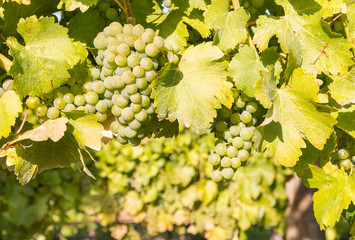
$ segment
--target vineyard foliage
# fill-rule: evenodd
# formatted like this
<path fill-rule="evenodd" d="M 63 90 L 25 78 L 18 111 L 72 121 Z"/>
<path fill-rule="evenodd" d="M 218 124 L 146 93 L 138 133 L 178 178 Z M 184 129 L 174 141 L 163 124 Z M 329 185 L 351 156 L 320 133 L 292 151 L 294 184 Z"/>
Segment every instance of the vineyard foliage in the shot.
<path fill-rule="evenodd" d="M 26 184 L 38 174 L 49 169 L 82 164 L 83 171 L 100 182 L 106 177 L 90 172 L 83 156 L 89 153 L 88 148 L 98 151 L 99 158 L 109 162 L 110 174 L 117 174 L 116 191 L 127 191 L 125 197 L 141 203 L 142 209 L 125 209 L 134 217 L 160 192 L 150 180 L 156 176 L 138 156 L 127 159 L 117 167 L 110 156 L 102 157 L 102 142 L 114 141 L 110 146 L 124 155 L 126 148 L 117 143 L 135 146 L 134 155 L 144 150 L 140 146 L 150 139 L 150 145 L 171 137 L 179 138 L 179 132 L 186 128 L 199 134 L 213 132 L 217 140 L 209 149 L 208 161 L 214 170 L 199 178 L 197 199 L 208 208 L 210 199 L 206 200 L 198 189 L 205 188 L 231 199 L 240 197 L 232 190 L 240 178 L 251 175 L 262 179 L 262 170 L 252 166 L 260 164 L 252 159 L 265 153 L 277 165 L 281 165 L 295 172 L 307 187 L 318 189 L 314 196 L 314 212 L 321 229 L 332 227 L 343 217 L 351 226 L 350 234 L 355 235 L 355 217 L 353 209 L 355 202 L 354 148 L 355 78 L 354 54 L 355 46 L 355 0 L 184 0 L 180 1 L 158 0 L 139 1 L 73 0 L 50 1 L 36 0 L 17 1 L 1 0 L 0 5 L 1 50 L 0 59 L 0 163 L 3 168 L 13 172 L 21 184 Z M 188 158 L 177 165 L 165 162 L 169 155 L 151 162 L 151 166 L 164 167 L 172 186 L 164 188 L 171 195 L 180 190 L 173 185 L 187 187 L 196 176 L 196 165 L 205 166 L 200 161 L 189 163 Z M 136 185 L 127 187 L 128 178 L 140 172 Z M 148 223 L 148 230 L 155 233 L 171 229 L 172 223 L 154 231 Z M 141 199 L 137 190 L 151 184 Z M 248 221 L 247 225 L 230 228 L 244 230 L 256 221 Z M 155 209 L 147 207 L 143 213 L 154 214 Z M 173 210 L 166 210 L 172 215 L 180 206 Z M 222 204 L 223 200 L 217 200 L 216 204 Z"/>

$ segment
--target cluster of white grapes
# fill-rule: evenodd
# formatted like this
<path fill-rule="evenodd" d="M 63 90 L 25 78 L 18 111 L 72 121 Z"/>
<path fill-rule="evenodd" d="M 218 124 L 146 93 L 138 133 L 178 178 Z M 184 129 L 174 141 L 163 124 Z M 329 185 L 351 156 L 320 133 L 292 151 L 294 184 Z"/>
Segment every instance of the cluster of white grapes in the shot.
<path fill-rule="evenodd" d="M 253 139 L 255 126 L 257 122 L 257 118 L 260 111 L 258 111 L 258 104 L 243 94 L 241 95 L 235 92 L 235 101 L 231 109 L 224 107 L 218 111 L 214 126 L 215 130 L 215 136 L 217 139 L 215 146 L 214 152 L 209 155 L 208 162 L 213 165 L 214 170 L 211 176 L 214 181 L 218 182 L 223 179 L 230 180 L 233 176 L 236 169 L 249 159 L 253 145 Z"/>
<path fill-rule="evenodd" d="M 342 148 L 338 150 L 336 154 L 336 159 L 340 167 L 347 171 L 352 169 L 354 164 L 355 164 L 355 156 L 350 156 L 349 150 L 345 148 Z"/>

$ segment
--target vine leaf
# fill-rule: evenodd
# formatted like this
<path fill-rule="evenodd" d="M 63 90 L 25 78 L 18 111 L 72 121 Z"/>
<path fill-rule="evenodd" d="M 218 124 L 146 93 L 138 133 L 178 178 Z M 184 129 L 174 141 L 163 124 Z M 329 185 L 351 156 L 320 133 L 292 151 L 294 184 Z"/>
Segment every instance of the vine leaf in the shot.
<path fill-rule="evenodd" d="M 253 49 L 246 45 L 239 49 L 239 51 L 233 58 L 229 65 L 228 71 L 228 75 L 232 77 L 234 82 L 237 89 L 240 90 L 250 97 L 255 97 L 255 90 L 254 86 L 257 81 L 261 78 L 260 71 L 265 69 L 263 65 L 257 58 Z"/>
<path fill-rule="evenodd" d="M 237 44 L 241 43 L 246 41 L 248 33 L 246 27 L 247 22 L 249 17 L 244 8 L 239 8 L 233 11 L 229 11 L 230 4 L 228 0 L 212 0 L 212 4 L 208 6 L 207 10 L 204 14 L 206 24 L 217 31 L 217 38 L 215 39 L 219 47 L 224 51 L 228 51 L 235 48 Z"/>
<path fill-rule="evenodd" d="M 64 136 L 59 141 L 55 142 L 51 140 L 38 142 L 33 142 L 29 140 L 25 140 L 10 146 L 5 150 L 5 155 L 7 155 L 6 163 L 8 167 L 14 166 L 14 173 L 22 184 L 28 183 L 36 174 L 48 169 L 63 167 L 69 167 L 70 164 L 80 159 L 78 151 L 78 145 L 76 140 L 70 133 L 66 132 Z"/>
<path fill-rule="evenodd" d="M 15 91 L 11 90 L 6 92 L 1 96 L 0 97 L 0 140 L 3 136 L 4 138 L 8 137 L 11 132 L 11 126 L 13 126 L 19 113 L 22 112 L 22 103 L 19 97 L 16 93 Z"/>
<path fill-rule="evenodd" d="M 255 84 L 255 98 L 266 108 L 270 108 L 272 105 L 272 101 L 274 100 L 277 93 L 277 86 L 278 82 L 274 76 L 274 72 L 273 69 L 269 69 L 268 73 L 265 71 L 261 71 L 261 74 L 262 78 L 258 80 Z"/>
<path fill-rule="evenodd" d="M 351 71 L 343 75 L 334 76 L 333 78 L 333 82 L 330 84 L 329 88 L 331 95 L 339 104 L 343 105 L 351 103 L 355 103 L 355 71 L 354 67 Z"/>
<path fill-rule="evenodd" d="M 67 71 L 81 60 L 85 60 L 87 55 L 86 49 L 78 43 L 71 40 L 67 34 L 67 29 L 54 22 L 54 17 L 42 18 L 37 19 L 36 15 L 26 19 L 21 19 L 18 25 L 18 30 L 25 42 L 25 46 L 20 44 L 14 37 L 9 37 L 6 41 L 10 49 L 10 54 L 14 57 L 13 64 L 10 69 L 9 74 L 14 76 L 14 86 L 19 94 L 24 96 L 29 94 L 32 95 L 43 96 L 43 94 L 48 93 L 66 83 L 70 75 Z"/>
<path fill-rule="evenodd" d="M 79 143 L 83 145 L 98 151 L 101 149 L 101 139 L 103 136 L 102 132 L 105 128 L 101 124 L 97 122 L 98 116 L 92 114 L 88 115 L 84 114 L 80 112 L 78 113 L 66 113 L 69 118 L 69 123 L 73 128 L 72 133 Z"/>
<path fill-rule="evenodd" d="M 65 10 L 68 11 L 73 11 L 78 8 L 83 12 L 87 11 L 88 10 L 90 6 L 96 5 L 98 2 L 98 0 L 62 0 L 60 4 L 65 4 Z"/>
<path fill-rule="evenodd" d="M 340 217 L 343 209 L 347 209 L 351 201 L 355 204 L 355 175 L 349 176 L 347 174 L 343 169 L 338 169 L 337 165 L 333 165 L 329 162 L 321 168 L 316 166 L 308 165 L 311 173 L 311 177 L 305 180 L 309 187 L 319 189 L 313 196 L 315 217 L 320 225 L 321 230 L 326 228 L 324 227 L 333 227 Z"/>
<path fill-rule="evenodd" d="M 348 0 L 346 1 L 347 7 L 347 15 L 349 31 L 349 37 L 351 42 L 352 42 L 354 48 L 355 46 L 355 1 L 353 0 Z"/>
<path fill-rule="evenodd" d="M 333 112 L 332 115 L 338 122 L 337 126 L 350 135 L 354 138 L 355 138 L 355 104 L 350 104 L 352 105 L 347 105 L 342 108 L 337 112 Z"/>
<path fill-rule="evenodd" d="M 270 16 L 261 16 L 257 21 L 258 26 L 255 33 L 254 41 L 258 46 L 260 50 L 264 50 L 272 36 L 276 35 L 279 41 L 283 51 L 291 53 L 290 57 L 294 59 L 294 64 L 298 64 L 302 61 L 302 66 L 306 72 L 311 72 L 314 74 L 323 72 L 327 74 L 331 73 L 334 75 L 347 72 L 349 66 L 353 65 L 352 54 L 350 50 L 352 44 L 339 34 L 332 32 L 329 25 L 321 20 L 321 16 L 326 16 L 340 9 L 338 5 L 335 9 L 333 5 L 324 5 L 327 7 L 325 11 L 317 12 L 315 8 L 309 13 L 304 13 L 305 9 L 297 9 L 294 3 L 295 1 L 290 2 L 286 1 L 279 1 L 284 8 L 285 12 L 285 16 L 278 18 Z M 304 0 L 297 2 L 300 6 L 308 6 Z"/>
<path fill-rule="evenodd" d="M 48 120 L 38 127 L 35 128 L 31 130 L 25 132 L 9 144 L 11 144 L 27 139 L 38 142 L 39 141 L 45 141 L 49 139 L 50 139 L 54 142 L 56 142 L 60 140 L 64 135 L 67 128 L 66 125 L 67 121 L 68 123 L 68 118 L 63 117 L 53 120 Z"/>
<path fill-rule="evenodd" d="M 217 114 L 215 109 L 221 107 L 221 103 L 230 108 L 233 101 L 233 95 L 231 90 L 232 84 L 227 81 L 227 73 L 225 70 L 229 63 L 221 59 L 225 54 L 210 42 L 209 42 L 189 47 L 184 53 L 178 66 L 170 63 L 161 71 L 157 79 L 153 81 L 153 91 L 152 96 L 155 100 L 155 105 L 157 108 L 158 118 L 161 119 L 167 118 L 171 121 L 178 119 L 179 124 L 187 126 L 196 131 L 201 132 L 207 129 Z"/>
<path fill-rule="evenodd" d="M 311 74 L 304 74 L 302 68 L 298 68 L 292 74 L 289 85 L 278 90 L 273 101 L 272 113 L 270 118 L 274 121 L 264 126 L 257 128 L 256 137 L 257 143 L 261 149 L 267 148 L 267 153 L 274 156 L 274 160 L 285 166 L 294 166 L 301 154 L 300 148 L 305 148 L 305 141 L 301 138 L 305 138 L 317 149 L 322 150 L 324 145 L 329 137 L 333 130 L 333 126 L 337 121 L 328 113 L 317 111 L 314 103 L 318 98 L 318 88 L 315 77 Z"/>

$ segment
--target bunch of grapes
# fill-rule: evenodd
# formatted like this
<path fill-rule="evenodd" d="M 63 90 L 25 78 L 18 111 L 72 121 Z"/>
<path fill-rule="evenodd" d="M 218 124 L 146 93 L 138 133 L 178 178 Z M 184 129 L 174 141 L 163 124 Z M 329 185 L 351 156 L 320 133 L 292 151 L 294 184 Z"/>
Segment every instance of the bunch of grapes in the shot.
<path fill-rule="evenodd" d="M 218 116 L 214 123 L 216 142 L 214 152 L 209 155 L 208 162 L 213 165 L 214 169 L 211 177 L 214 181 L 218 182 L 223 179 L 230 180 L 233 176 L 236 169 L 238 168 L 248 160 L 252 150 L 253 142 L 254 130 L 261 112 L 261 109 L 256 102 L 252 101 L 252 99 L 244 95 L 245 94 L 239 95 L 236 91 L 235 96 L 235 101 L 231 109 L 224 107 L 218 111 Z"/>
<path fill-rule="evenodd" d="M 100 15 L 106 19 L 106 25 L 108 25 L 113 22 L 120 22 L 125 21 L 125 15 L 123 11 L 119 9 L 117 9 L 117 5 L 118 6 L 116 2 L 112 0 L 101 0 L 96 6 L 99 10 L 100 11 Z"/>
<path fill-rule="evenodd" d="M 354 164 L 355 164 L 355 156 L 350 156 L 350 154 L 349 150 L 345 148 L 340 148 L 342 149 L 338 149 L 337 153 L 336 151 L 336 156 L 335 158 L 339 166 L 340 167 L 347 171 L 352 169 Z"/>

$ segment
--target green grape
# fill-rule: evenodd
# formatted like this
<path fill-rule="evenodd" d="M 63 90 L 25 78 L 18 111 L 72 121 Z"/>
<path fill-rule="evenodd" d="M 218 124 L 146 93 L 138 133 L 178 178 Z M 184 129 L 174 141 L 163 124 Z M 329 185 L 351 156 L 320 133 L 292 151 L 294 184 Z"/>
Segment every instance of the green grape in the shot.
<path fill-rule="evenodd" d="M 237 157 L 235 157 L 231 159 L 231 167 L 234 168 L 239 168 L 241 166 L 241 162 L 239 158 Z"/>
<path fill-rule="evenodd" d="M 241 121 L 244 123 L 248 123 L 252 120 L 252 116 L 250 112 L 246 111 L 243 111 L 240 116 Z"/>
<path fill-rule="evenodd" d="M 215 151 L 218 155 L 223 156 L 225 156 L 227 153 L 227 148 L 225 144 L 226 143 L 218 143 L 215 147 Z"/>
<path fill-rule="evenodd" d="M 234 170 L 232 168 L 228 167 L 229 168 L 224 168 L 221 172 L 221 173 L 223 177 L 223 178 L 228 180 L 232 179 L 234 174 Z"/>
<path fill-rule="evenodd" d="M 102 100 L 99 100 L 97 104 L 95 106 L 96 110 L 101 113 L 105 113 L 106 112 L 108 108 L 106 103 Z"/>
<path fill-rule="evenodd" d="M 121 116 L 122 108 L 116 105 L 113 105 L 111 109 L 111 112 L 114 116 L 119 117 Z"/>
<path fill-rule="evenodd" d="M 137 130 L 142 126 L 141 122 L 137 121 L 139 120 L 134 119 L 133 121 L 128 124 L 128 127 L 132 129 L 133 130 Z"/>
<path fill-rule="evenodd" d="M 110 45 L 111 44 L 115 44 L 116 43 L 116 39 L 114 37 L 110 36 L 108 36 L 107 38 L 106 36 L 105 43 L 106 47 Z"/>
<path fill-rule="evenodd" d="M 220 182 L 223 178 L 222 173 L 218 170 L 214 170 L 216 171 L 213 171 L 211 175 L 211 179 L 216 182 Z"/>
<path fill-rule="evenodd" d="M 223 138 L 229 143 L 231 143 L 233 138 L 230 132 L 231 131 L 227 131 L 223 132 Z"/>
<path fill-rule="evenodd" d="M 117 52 L 120 54 L 124 55 L 125 56 L 129 56 L 131 53 L 130 47 L 126 44 L 125 43 L 121 43 L 117 48 Z"/>
<path fill-rule="evenodd" d="M 251 148 L 253 144 L 252 142 L 248 141 L 244 141 L 244 146 L 242 147 L 246 150 L 252 149 Z"/>
<path fill-rule="evenodd" d="M 112 67 L 110 66 L 114 67 L 115 60 L 116 54 L 117 56 L 116 52 L 112 51 L 110 51 L 106 53 L 104 62 L 104 66 L 107 67 Z M 105 62 L 106 60 L 108 64 L 106 66 Z"/>
<path fill-rule="evenodd" d="M 144 59 L 143 57 L 140 61 L 140 65 L 144 70 L 148 71 L 152 69 L 154 65 L 153 64 L 152 60 L 150 58 L 146 57 Z"/>
<path fill-rule="evenodd" d="M 119 76 L 115 75 L 113 76 L 112 77 L 110 83 L 110 84 L 113 88 L 114 89 L 119 89 L 124 87 L 125 85 L 124 81 L 122 80 L 122 76 Z"/>
<path fill-rule="evenodd" d="M 114 58 L 110 60 L 113 62 L 108 62 L 109 59 L 107 58 L 106 57 L 103 61 L 103 66 L 102 71 L 100 75 L 100 77 L 102 73 L 105 76 L 111 75 L 116 67 L 114 60 Z M 114 57 L 117 55 L 113 55 Z M 111 55 L 110 58 L 112 57 Z"/>
<path fill-rule="evenodd" d="M 126 107 L 122 110 L 121 115 L 121 116 L 125 122 L 129 122 L 133 120 L 135 118 L 135 114 L 134 113 L 130 107 Z"/>
<path fill-rule="evenodd" d="M 157 75 L 156 71 L 152 70 L 148 71 L 146 71 L 145 78 L 146 78 L 148 82 L 152 82 L 156 77 Z"/>
<path fill-rule="evenodd" d="M 236 149 L 239 149 L 243 147 L 244 146 L 244 142 L 242 138 L 240 137 L 235 137 L 234 139 L 233 137 L 232 144 Z"/>
<path fill-rule="evenodd" d="M 125 127 L 124 126 L 120 126 L 118 130 L 118 135 L 122 137 L 123 138 L 127 138 L 127 136 L 125 134 Z"/>
<path fill-rule="evenodd" d="M 233 124 L 238 124 L 240 121 L 240 115 L 237 113 L 233 113 L 230 117 L 230 122 Z"/>
<path fill-rule="evenodd" d="M 243 149 L 241 149 L 240 151 L 239 149 L 238 155 L 238 159 L 239 157 L 240 161 L 244 162 L 244 161 L 248 160 L 249 156 L 249 152 L 247 150 Z"/>
<path fill-rule="evenodd" d="M 85 101 L 90 104 L 93 105 L 94 105 L 99 101 L 99 97 L 97 93 L 95 92 L 90 92 L 92 91 L 88 92 L 85 95 Z"/>
<path fill-rule="evenodd" d="M 141 142 L 141 139 L 137 138 L 131 138 L 133 139 L 129 139 L 128 141 L 130 145 L 134 147 L 138 146 Z"/>
<path fill-rule="evenodd" d="M 136 137 L 137 135 L 137 131 L 134 130 L 129 127 L 126 127 L 125 130 L 125 134 L 127 138 L 131 139 Z"/>
<path fill-rule="evenodd" d="M 110 3 L 105 1 L 101 1 L 98 3 L 98 7 L 101 12 L 106 12 L 106 10 L 110 8 Z"/>
<path fill-rule="evenodd" d="M 143 89 L 139 92 L 143 95 L 142 96 L 144 95 L 145 96 L 150 96 L 150 95 L 152 91 L 152 87 L 151 87 L 148 85 L 146 89 Z"/>
<path fill-rule="evenodd" d="M 107 114 L 106 113 L 96 112 L 96 114 L 98 117 L 98 122 L 103 122 L 107 120 Z"/>
<path fill-rule="evenodd" d="M 123 28 L 121 24 L 118 22 L 113 22 L 109 25 L 110 29 L 110 32 L 111 36 L 115 36 L 120 33 L 122 32 L 122 28 Z"/>
<path fill-rule="evenodd" d="M 142 99 L 141 104 L 143 108 L 145 108 L 149 106 L 151 102 L 149 97 L 142 95 Z"/>
<path fill-rule="evenodd" d="M 144 109 L 143 109 L 138 113 L 134 115 L 135 119 L 142 123 L 143 122 L 145 122 L 147 120 L 148 116 L 148 115 Z"/>
<path fill-rule="evenodd" d="M 221 161 L 221 166 L 225 168 L 227 168 L 231 166 L 231 158 L 229 157 L 223 157 Z"/>
<path fill-rule="evenodd" d="M 163 38 L 159 36 L 155 36 L 153 42 L 154 45 L 160 50 L 164 48 L 165 42 Z"/>
<path fill-rule="evenodd" d="M 86 101 L 86 98 L 82 95 L 78 95 L 74 97 L 74 104 L 77 106 L 81 106 L 85 105 Z"/>
<path fill-rule="evenodd" d="M 142 25 L 139 24 L 135 25 L 132 29 L 132 34 L 138 37 L 140 37 L 145 31 L 144 27 Z"/>
<path fill-rule="evenodd" d="M 86 93 L 92 91 L 93 91 L 92 88 L 92 82 L 86 82 L 82 87 L 83 92 Z"/>
<path fill-rule="evenodd" d="M 127 45 L 132 48 L 134 47 L 134 43 L 136 39 L 137 38 L 133 35 L 125 35 L 125 36 L 124 40 Z"/>
<path fill-rule="evenodd" d="M 255 113 L 258 109 L 257 104 L 254 102 L 249 102 L 246 106 L 246 111 L 248 111 L 250 113 Z"/>
<path fill-rule="evenodd" d="M 116 76 L 122 76 L 123 73 L 127 71 L 131 71 L 132 70 L 128 67 L 121 67 L 123 68 L 119 67 L 114 71 L 114 72 Z"/>
<path fill-rule="evenodd" d="M 163 3 L 164 7 L 169 8 L 173 5 L 172 4 L 171 0 L 163 0 Z"/>
<path fill-rule="evenodd" d="M 340 149 L 338 152 L 338 157 L 342 160 L 347 159 L 349 156 L 349 151 L 346 149 Z"/>
<path fill-rule="evenodd" d="M 92 83 L 92 87 L 93 91 L 97 93 L 97 94 L 101 94 L 105 92 L 106 88 L 105 89 L 104 82 L 102 81 L 96 81 Z"/>
<path fill-rule="evenodd" d="M 93 114 L 96 113 L 96 109 L 95 106 L 94 106 L 90 104 L 86 104 L 85 106 L 86 112 Z"/>
<path fill-rule="evenodd" d="M 137 93 L 130 96 L 130 98 L 131 102 L 137 104 L 141 103 L 142 101 L 142 97 L 140 93 Z"/>
<path fill-rule="evenodd" d="M 58 118 L 60 113 L 58 109 L 59 108 L 54 107 L 50 107 L 47 111 L 47 117 L 50 119 L 56 119 Z"/>
<path fill-rule="evenodd" d="M 236 148 L 233 146 L 229 146 L 227 149 L 227 153 L 228 157 L 232 158 L 237 156 L 238 155 L 238 151 L 237 148 Z"/>
<path fill-rule="evenodd" d="M 77 107 L 73 104 L 67 104 L 63 110 L 65 112 L 70 112 L 75 110 L 76 108 Z"/>
<path fill-rule="evenodd" d="M 106 90 L 104 94 L 104 98 L 107 100 L 112 98 L 114 94 L 112 91 Z"/>
<path fill-rule="evenodd" d="M 132 35 L 133 27 L 133 25 L 131 24 L 125 24 L 123 27 L 123 31 L 122 29 L 123 34 L 128 35 Z"/>
<path fill-rule="evenodd" d="M 38 97 L 34 97 L 30 96 L 26 101 L 26 103 L 27 107 L 31 109 L 35 109 L 40 103 L 40 99 Z"/>
<path fill-rule="evenodd" d="M 147 29 L 146 30 L 142 35 L 141 37 L 143 41 L 147 44 L 152 43 L 154 40 L 154 30 L 153 33 Z"/>
<path fill-rule="evenodd" d="M 55 98 L 59 97 L 63 97 L 65 93 L 61 90 L 63 89 L 58 88 L 54 90 L 53 93 L 53 97 Z"/>
<path fill-rule="evenodd" d="M 100 75 L 100 70 L 96 68 L 90 68 L 89 70 L 90 72 L 91 77 L 92 75 L 93 80 L 99 79 Z"/>
<path fill-rule="evenodd" d="M 242 122 L 240 122 L 240 124 L 239 122 L 237 126 L 241 129 L 246 127 L 246 125 Z"/>
<path fill-rule="evenodd" d="M 246 102 L 241 99 L 243 98 L 239 97 L 236 102 L 236 107 L 239 108 L 243 108 L 246 104 Z"/>
<path fill-rule="evenodd" d="M 41 117 L 42 117 L 46 116 L 47 112 L 47 106 L 46 106 L 43 104 L 39 104 L 39 106 L 38 104 L 36 108 L 35 106 L 34 113 L 35 111 L 36 116 Z"/>
<path fill-rule="evenodd" d="M 139 66 L 135 66 L 132 71 L 135 77 L 137 78 L 141 78 L 145 76 L 145 69 L 143 67 Z"/>
<path fill-rule="evenodd" d="M 147 78 L 136 78 L 136 83 L 137 87 L 141 90 L 142 89 L 146 89 L 148 85 L 148 83 L 146 79 Z"/>
<path fill-rule="evenodd" d="M 146 109 L 145 107 L 147 114 L 152 114 L 156 111 L 155 110 L 154 104 L 150 104 Z"/>
<path fill-rule="evenodd" d="M 172 49 L 173 53 L 177 54 L 180 50 L 180 46 L 178 44 L 174 43 L 172 45 Z"/>
<path fill-rule="evenodd" d="M 221 158 L 218 154 L 214 153 L 213 152 L 210 156 L 209 154 L 208 160 L 211 165 L 215 165 L 214 166 L 219 164 L 221 160 Z"/>
<path fill-rule="evenodd" d="M 240 132 L 240 137 L 245 141 L 247 141 L 251 139 L 253 135 L 253 131 L 249 128 L 242 128 Z"/>
<path fill-rule="evenodd" d="M 135 78 L 133 72 L 129 71 L 127 71 L 123 73 L 122 76 L 122 81 L 126 84 L 131 84 L 135 82 Z"/>
<path fill-rule="evenodd" d="M 63 110 L 65 108 L 66 104 L 66 102 L 62 99 L 64 98 L 59 97 L 57 98 L 53 101 L 53 105 L 60 110 Z"/>
<path fill-rule="evenodd" d="M 130 96 L 127 91 L 128 90 L 124 89 L 120 91 L 120 93 L 122 96 L 123 97 L 128 100 L 129 100 Z"/>
<path fill-rule="evenodd" d="M 175 64 L 178 64 L 180 59 L 179 58 L 176 54 L 174 54 L 172 59 L 171 62 Z"/>
<path fill-rule="evenodd" d="M 105 39 L 106 41 L 105 37 L 97 36 L 94 40 L 94 42 L 93 43 L 95 48 L 100 49 L 105 49 L 106 47 L 106 43 Z"/>
<path fill-rule="evenodd" d="M 146 44 L 143 40 L 139 38 L 140 39 L 135 40 L 134 44 L 134 48 L 135 48 L 137 52 L 144 52 L 145 48 L 146 48 Z"/>
<path fill-rule="evenodd" d="M 123 97 L 124 96 L 118 94 L 114 94 L 112 97 L 112 102 L 119 107 L 122 108 L 126 107 L 128 105 L 129 101 Z"/>
<path fill-rule="evenodd" d="M 134 84 L 128 84 L 130 85 L 126 85 L 125 88 L 125 89 L 129 95 L 133 95 L 133 94 L 137 93 L 138 89 L 138 87 Z"/>
<path fill-rule="evenodd" d="M 127 58 L 126 56 L 122 54 L 119 54 L 115 56 L 115 62 L 118 67 L 122 67 L 126 66 L 127 62 Z"/>
<path fill-rule="evenodd" d="M 221 117 L 225 118 L 229 118 L 233 113 L 233 109 L 229 109 L 226 107 L 224 105 L 220 111 L 220 113 Z"/>
<path fill-rule="evenodd" d="M 71 93 L 66 93 L 63 97 L 64 102 L 68 104 L 69 103 L 73 103 L 74 101 L 74 95 Z"/>
<path fill-rule="evenodd" d="M 117 139 L 119 143 L 124 145 L 128 143 L 128 140 L 127 139 L 122 137 L 119 135 L 117 135 Z"/>
<path fill-rule="evenodd" d="M 105 14 L 106 18 L 112 21 L 114 21 L 117 17 L 118 19 L 118 14 L 116 9 L 112 8 L 108 8 L 105 12 Z"/>
<path fill-rule="evenodd" d="M 105 78 L 103 82 L 104 82 L 104 87 L 105 85 L 106 90 L 105 92 L 109 90 L 113 90 L 113 86 L 111 85 L 113 76 L 109 76 Z"/>
<path fill-rule="evenodd" d="M 130 107 L 135 114 L 140 112 L 142 109 L 141 105 L 139 104 L 132 103 L 131 102 Z"/>
<path fill-rule="evenodd" d="M 227 128 L 227 123 L 223 121 L 219 121 L 217 122 L 215 128 L 216 126 L 216 131 L 220 132 L 224 132 Z"/>
<path fill-rule="evenodd" d="M 119 130 L 120 125 L 117 121 L 113 121 L 110 125 L 110 131 L 111 129 L 112 133 L 117 134 L 118 132 L 118 128 Z"/>
<path fill-rule="evenodd" d="M 351 169 L 352 165 L 352 163 L 350 159 L 345 159 L 340 162 L 340 166 L 344 168 L 344 170 L 348 170 Z"/>
<path fill-rule="evenodd" d="M 156 57 L 158 55 L 159 51 L 159 50 L 154 44 L 151 43 L 147 44 L 147 45 L 145 49 L 145 53 L 150 57 Z"/>
<path fill-rule="evenodd" d="M 95 63 L 96 61 L 97 65 L 102 66 L 103 64 L 102 60 L 104 59 L 101 59 L 101 58 L 97 56 L 96 58 L 95 56 Z M 101 72 L 100 75 L 101 77 Z"/>
<path fill-rule="evenodd" d="M 240 132 L 240 128 L 236 126 L 232 125 L 234 126 L 231 126 L 229 132 L 230 130 L 230 132 L 233 137 L 238 136 Z"/>
<path fill-rule="evenodd" d="M 115 35 L 115 38 L 118 45 L 122 43 L 124 43 L 125 35 L 123 33 L 119 33 Z"/>
<path fill-rule="evenodd" d="M 263 7 L 264 4 L 264 0 L 252 0 L 252 4 L 255 8 L 259 8 Z"/>

